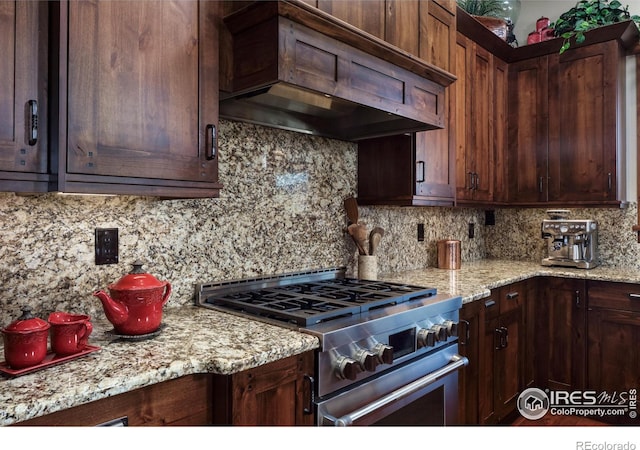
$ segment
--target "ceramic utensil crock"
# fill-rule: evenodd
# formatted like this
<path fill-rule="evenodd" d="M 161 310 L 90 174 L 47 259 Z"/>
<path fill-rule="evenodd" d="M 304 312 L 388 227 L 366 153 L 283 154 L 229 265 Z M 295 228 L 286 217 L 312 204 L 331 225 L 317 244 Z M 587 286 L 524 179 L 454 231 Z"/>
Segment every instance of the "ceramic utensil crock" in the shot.
<path fill-rule="evenodd" d="M 87 346 L 88 338 L 92 331 L 93 327 L 90 321 L 90 316 L 81 314 L 72 314 L 64 312 L 54 312 L 49 315 L 48 320 L 51 326 L 50 332 L 51 340 L 51 349 L 56 355 L 63 356 L 74 354 L 83 350 Z"/>
<path fill-rule="evenodd" d="M 46 321 L 32 315 L 30 308 L 24 306 L 22 315 L 18 319 L 2 330 L 4 342 L 4 355 L 6 363 L 13 369 L 20 369 L 36 365 L 42 362 L 46 356 L 49 330 L 50 326 Z"/>
<path fill-rule="evenodd" d="M 171 293 L 171 284 L 166 281 L 160 281 L 150 274 L 146 273 L 142 270 L 143 263 L 139 260 L 133 263 L 133 270 L 128 274 L 124 276 L 116 283 L 108 286 L 110 295 L 103 291 L 97 291 L 92 294 L 101 300 L 107 318 L 113 325 L 117 334 L 130 336 L 149 334 L 157 330 L 161 324 L 163 307 L 167 302 Z"/>

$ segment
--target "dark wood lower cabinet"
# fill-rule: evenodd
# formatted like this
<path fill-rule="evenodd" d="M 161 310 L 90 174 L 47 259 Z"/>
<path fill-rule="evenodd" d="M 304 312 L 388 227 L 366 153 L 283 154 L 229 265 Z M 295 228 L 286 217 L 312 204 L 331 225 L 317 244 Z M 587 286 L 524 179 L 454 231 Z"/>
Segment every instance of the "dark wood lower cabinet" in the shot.
<path fill-rule="evenodd" d="M 627 283 L 595 282 L 589 281 L 588 286 L 588 315 L 587 325 L 588 329 L 587 356 L 587 388 L 601 393 L 624 395 L 629 399 L 632 394 L 637 396 L 640 386 L 640 354 L 635 350 L 640 340 L 640 285 Z M 638 419 L 631 418 L 626 414 L 622 416 L 607 416 L 602 419 L 607 422 L 638 425 Z"/>
<path fill-rule="evenodd" d="M 537 349 L 539 353 L 540 388 L 548 388 L 554 390 L 577 390 L 585 388 L 586 368 L 586 280 L 569 279 L 548 277 L 542 279 L 541 290 L 542 295 L 538 307 L 539 326 L 536 327 Z"/>
<path fill-rule="evenodd" d="M 314 425 L 313 406 L 311 402 L 310 384 L 307 380 L 308 376 L 314 376 L 314 352 L 311 351 L 229 376 L 215 376 L 215 398 L 214 423 L 225 425 L 265 425 L 272 426 Z"/>
<path fill-rule="evenodd" d="M 532 291 L 531 286 L 536 280 L 529 280 L 509 285 L 493 290 L 490 296 L 479 301 L 466 304 L 461 313 L 462 331 L 459 348 L 461 353 L 469 358 L 470 364 L 461 373 L 459 383 L 461 403 L 460 420 L 461 424 L 493 424 L 510 420 L 516 413 L 516 401 L 525 384 L 525 368 L 533 365 L 527 362 L 533 355 L 527 351 L 526 314 L 529 303 L 527 297 Z"/>
<path fill-rule="evenodd" d="M 16 425 L 41 426 L 95 426 L 126 417 L 129 426 L 162 426 L 237 425 L 314 425 L 314 418 L 310 392 L 311 385 L 305 380 L 314 373 L 314 352 L 310 351 L 231 375 L 195 374 L 156 384 L 19 423 Z"/>
<path fill-rule="evenodd" d="M 209 425 L 213 423 L 213 377 L 208 374 L 195 374 L 160 383 L 57 412 L 19 423 L 16 425 L 39 426 L 93 426 L 102 424 L 125 417 L 129 426 L 163 426 L 167 425 L 186 426 Z"/>
<path fill-rule="evenodd" d="M 459 338 L 459 353 L 469 359 L 469 364 L 460 371 L 458 380 L 460 405 L 459 406 L 459 423 L 462 425 L 470 425 L 479 423 L 478 408 L 479 380 L 480 323 L 480 309 L 482 305 L 481 300 L 464 304 L 460 312 L 460 322 L 461 324 Z"/>

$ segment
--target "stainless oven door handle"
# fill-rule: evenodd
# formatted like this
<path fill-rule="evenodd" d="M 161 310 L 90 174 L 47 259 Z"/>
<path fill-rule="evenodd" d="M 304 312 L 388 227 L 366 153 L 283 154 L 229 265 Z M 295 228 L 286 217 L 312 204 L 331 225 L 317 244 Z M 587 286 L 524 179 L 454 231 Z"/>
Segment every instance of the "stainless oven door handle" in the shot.
<path fill-rule="evenodd" d="M 384 407 L 390 403 L 403 398 L 437 381 L 464 366 L 468 365 L 469 361 L 466 357 L 457 354 L 452 356 L 450 363 L 443 367 L 423 377 L 418 379 L 395 391 L 351 413 L 338 418 L 326 416 L 325 419 L 330 421 L 336 426 L 350 426 L 357 420 L 379 409 Z"/>

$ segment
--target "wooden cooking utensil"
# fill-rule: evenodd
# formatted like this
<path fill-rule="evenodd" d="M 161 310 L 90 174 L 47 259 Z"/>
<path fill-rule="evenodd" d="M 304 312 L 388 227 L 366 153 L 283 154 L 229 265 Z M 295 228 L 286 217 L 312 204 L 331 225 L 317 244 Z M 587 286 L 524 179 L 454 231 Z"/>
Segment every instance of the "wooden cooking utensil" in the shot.
<path fill-rule="evenodd" d="M 344 200 L 344 205 L 348 219 L 351 224 L 358 224 L 359 216 L 357 200 L 353 197 L 350 197 Z"/>
<path fill-rule="evenodd" d="M 379 244 L 381 240 L 384 235 L 384 229 L 380 227 L 374 227 L 371 231 L 369 235 L 369 255 L 374 255 L 376 252 Z"/>
<path fill-rule="evenodd" d="M 365 245 L 367 237 L 366 226 L 354 223 L 348 226 L 347 229 L 349 233 L 352 237 L 358 249 L 360 255 L 367 255 L 367 251 Z"/>

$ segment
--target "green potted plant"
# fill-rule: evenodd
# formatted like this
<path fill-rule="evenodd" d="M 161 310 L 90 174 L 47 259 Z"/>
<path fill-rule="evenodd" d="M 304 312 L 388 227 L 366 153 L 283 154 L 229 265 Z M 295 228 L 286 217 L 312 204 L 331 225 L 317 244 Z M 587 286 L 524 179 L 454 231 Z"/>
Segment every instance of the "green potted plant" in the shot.
<path fill-rule="evenodd" d="M 457 5 L 463 10 L 468 13 L 499 37 L 506 40 L 507 30 L 507 22 L 503 19 L 504 14 L 503 3 L 501 0 L 457 0 Z"/>
<path fill-rule="evenodd" d="M 599 27 L 616 23 L 627 20 L 633 20 L 637 26 L 640 22 L 640 16 L 630 14 L 626 5 L 623 9 L 621 2 L 615 0 L 580 0 L 574 7 L 559 16 L 558 20 L 550 25 L 554 30 L 555 36 L 565 39 L 559 53 L 562 53 L 570 47 L 571 41 L 574 37 L 576 43 L 581 44 L 585 39 L 585 32 Z"/>

